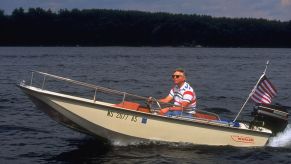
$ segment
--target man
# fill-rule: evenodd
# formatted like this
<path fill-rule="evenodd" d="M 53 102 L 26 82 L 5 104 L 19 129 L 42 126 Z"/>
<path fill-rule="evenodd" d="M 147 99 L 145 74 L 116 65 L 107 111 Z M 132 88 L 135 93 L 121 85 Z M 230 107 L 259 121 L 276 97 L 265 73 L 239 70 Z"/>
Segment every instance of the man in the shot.
<path fill-rule="evenodd" d="M 163 115 L 171 116 L 176 115 L 181 115 L 183 110 L 188 112 L 186 113 L 194 113 L 194 111 L 196 107 L 196 95 L 194 91 L 190 85 L 186 82 L 186 74 L 184 70 L 182 69 L 176 69 L 172 75 L 172 78 L 175 85 L 170 91 L 169 95 L 168 96 L 164 98 L 159 100 L 161 102 L 168 103 L 172 101 L 173 100 L 175 106 L 171 107 L 164 108 L 160 110 L 160 114 Z"/>

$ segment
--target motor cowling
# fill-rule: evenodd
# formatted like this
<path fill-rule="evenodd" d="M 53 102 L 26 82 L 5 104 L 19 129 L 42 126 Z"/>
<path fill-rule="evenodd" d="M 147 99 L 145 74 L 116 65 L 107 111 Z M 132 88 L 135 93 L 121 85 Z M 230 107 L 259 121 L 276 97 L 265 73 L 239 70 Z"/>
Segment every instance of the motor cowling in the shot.
<path fill-rule="evenodd" d="M 250 127 L 257 126 L 261 126 L 271 130 L 273 134 L 274 135 L 275 135 L 279 132 L 285 131 L 284 130 L 288 124 L 288 110 L 291 109 L 291 107 L 283 106 L 278 104 L 274 105 L 268 104 L 259 104 L 254 107 L 252 114 L 252 115 L 254 118 L 255 119 L 251 122 Z"/>

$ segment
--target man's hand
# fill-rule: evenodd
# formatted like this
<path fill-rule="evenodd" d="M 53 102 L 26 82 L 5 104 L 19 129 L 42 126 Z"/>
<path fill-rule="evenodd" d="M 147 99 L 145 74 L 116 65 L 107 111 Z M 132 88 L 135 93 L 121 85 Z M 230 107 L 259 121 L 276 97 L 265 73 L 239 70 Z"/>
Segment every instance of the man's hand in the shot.
<path fill-rule="evenodd" d="M 146 101 L 147 101 L 147 103 L 151 104 L 153 101 L 153 97 L 149 97 Z"/>
<path fill-rule="evenodd" d="M 159 113 L 161 115 L 163 115 L 168 112 L 170 108 L 168 107 L 161 109 Z"/>

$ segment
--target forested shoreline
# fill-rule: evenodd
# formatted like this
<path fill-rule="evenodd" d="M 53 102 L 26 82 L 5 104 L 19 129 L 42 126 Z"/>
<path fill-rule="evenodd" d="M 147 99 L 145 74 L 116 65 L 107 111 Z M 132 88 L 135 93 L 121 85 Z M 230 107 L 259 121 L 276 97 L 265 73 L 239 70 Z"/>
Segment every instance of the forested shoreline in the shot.
<path fill-rule="evenodd" d="M 63 9 L 56 12 L 39 8 L 31 8 L 25 11 L 23 8 L 18 8 L 13 11 L 11 15 L 5 15 L 3 10 L 0 10 L 0 46 L 175 46 L 206 47 L 291 47 L 291 21 L 285 22 L 264 19 L 242 18 L 217 18 L 209 16 L 162 13 L 155 13 L 135 11 L 129 11 L 98 9 L 91 9 L 81 10 L 75 9 L 71 10 Z"/>

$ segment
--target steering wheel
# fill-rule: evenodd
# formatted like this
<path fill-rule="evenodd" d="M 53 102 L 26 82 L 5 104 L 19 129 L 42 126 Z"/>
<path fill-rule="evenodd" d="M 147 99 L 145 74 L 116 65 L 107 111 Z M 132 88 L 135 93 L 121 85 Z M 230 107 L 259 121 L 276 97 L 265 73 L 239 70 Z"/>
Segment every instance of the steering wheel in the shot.
<path fill-rule="evenodd" d="M 150 101 L 146 101 L 146 104 L 148 108 L 149 108 L 152 113 L 158 111 L 156 110 L 161 110 L 162 109 L 160 104 L 158 100 L 152 97 L 150 97 Z M 155 108 L 153 107 L 154 103 L 156 104 L 158 108 Z"/>

